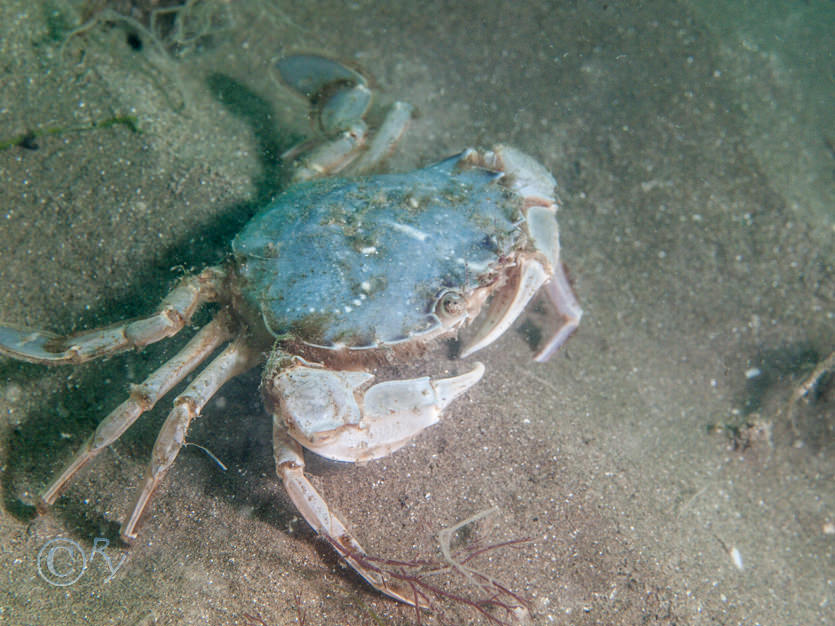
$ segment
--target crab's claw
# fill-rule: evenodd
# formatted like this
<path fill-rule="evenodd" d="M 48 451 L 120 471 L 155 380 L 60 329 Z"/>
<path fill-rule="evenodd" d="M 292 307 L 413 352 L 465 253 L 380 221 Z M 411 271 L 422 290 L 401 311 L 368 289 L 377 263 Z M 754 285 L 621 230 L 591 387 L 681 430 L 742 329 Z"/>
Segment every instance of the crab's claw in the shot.
<path fill-rule="evenodd" d="M 506 284 L 494 294 L 481 328 L 460 353 L 465 357 L 490 344 L 508 329 L 525 308 L 530 300 L 544 284 L 547 296 L 564 322 L 544 344 L 534 358 L 540 362 L 547 361 L 559 348 L 577 327 L 583 313 L 574 295 L 560 260 L 559 238 L 556 217 L 557 206 L 554 191 L 557 184 L 552 175 L 542 165 L 526 154 L 514 148 L 499 145 L 492 152 L 480 153 L 472 150 L 463 157 L 471 164 L 505 173 L 499 181 L 522 197 L 525 210 L 525 225 L 533 250 L 519 255 L 519 262 L 509 273 Z"/>
<path fill-rule="evenodd" d="M 455 377 L 437 379 L 423 378 L 386 381 L 368 387 L 373 376 L 365 372 L 337 371 L 298 363 L 277 373 L 268 373 L 264 379 L 264 392 L 267 403 L 281 416 L 290 435 L 306 448 L 330 459 L 351 462 L 366 461 L 387 456 L 407 443 L 424 429 L 438 422 L 443 411 L 452 401 L 478 382 L 484 371 L 484 366 L 477 362 L 471 371 Z"/>
<path fill-rule="evenodd" d="M 329 458 L 346 461 L 364 461 L 385 456 L 404 445 L 420 432 L 438 421 L 444 408 L 478 381 L 485 369 L 480 362 L 469 372 L 459 376 L 441 379 L 422 378 L 382 382 L 368 387 L 373 376 L 365 372 L 337 371 L 295 360 L 290 366 L 281 366 L 265 374 L 263 389 L 266 401 L 274 413 L 274 452 L 277 472 L 296 507 L 317 533 L 324 535 L 350 566 L 379 591 L 408 604 L 426 606 L 425 599 L 417 589 L 386 572 L 380 561 L 370 558 L 345 525 L 305 476 L 302 446 Z"/>

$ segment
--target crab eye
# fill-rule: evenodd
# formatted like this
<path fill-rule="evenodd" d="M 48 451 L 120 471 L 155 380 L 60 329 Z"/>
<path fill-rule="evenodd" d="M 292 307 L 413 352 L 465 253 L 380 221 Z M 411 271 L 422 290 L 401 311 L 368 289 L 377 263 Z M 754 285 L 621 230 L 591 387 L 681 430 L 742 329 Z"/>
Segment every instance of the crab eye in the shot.
<path fill-rule="evenodd" d="M 460 317 L 466 310 L 466 304 L 462 295 L 456 291 L 448 290 L 443 293 L 438 299 L 435 306 L 435 314 L 442 320 Z"/>

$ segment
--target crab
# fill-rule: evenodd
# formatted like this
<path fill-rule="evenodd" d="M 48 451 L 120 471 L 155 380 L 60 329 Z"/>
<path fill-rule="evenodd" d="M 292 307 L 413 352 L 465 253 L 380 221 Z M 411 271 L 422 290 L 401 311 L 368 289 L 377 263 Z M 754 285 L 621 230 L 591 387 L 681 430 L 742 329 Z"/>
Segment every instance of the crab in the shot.
<path fill-rule="evenodd" d="M 358 175 L 375 167 L 397 142 L 412 114 L 408 103 L 395 103 L 372 138 L 363 120 L 372 98 L 362 74 L 324 57 L 301 55 L 283 58 L 277 67 L 287 85 L 309 99 L 322 138 L 292 151 L 286 158 L 298 156 L 293 184 L 252 219 L 234 239 L 227 262 L 181 279 L 152 316 L 66 336 L 0 324 L 0 353 L 16 359 L 43 364 L 77 364 L 160 341 L 181 331 L 204 303 L 218 303 L 219 311 L 179 352 L 139 384 L 131 385 L 129 397 L 103 420 L 65 468 L 40 495 L 38 507 L 43 513 L 61 494 L 75 475 L 172 389 L 213 356 L 178 396 L 158 435 L 144 478 L 120 532 L 126 542 L 133 540 L 153 495 L 184 444 L 189 425 L 225 382 L 257 366 L 263 366 L 261 396 L 273 419 L 275 469 L 296 508 L 317 533 L 325 535 L 348 564 L 377 590 L 402 602 L 420 604 L 416 591 L 367 566 L 362 546 L 305 475 L 303 449 L 340 462 L 365 462 L 391 455 L 440 419 L 444 409 L 481 379 L 485 367 L 476 361 L 468 371 L 452 377 L 374 381 L 374 368 L 416 358 L 482 316 L 481 326 L 464 343 L 459 356 L 464 359 L 493 342 L 507 330 L 541 288 L 560 322 L 534 358 L 543 362 L 552 356 L 577 326 L 582 315 L 560 261 L 554 178 L 539 162 L 515 148 L 470 149 L 422 169 L 406 173 Z"/>

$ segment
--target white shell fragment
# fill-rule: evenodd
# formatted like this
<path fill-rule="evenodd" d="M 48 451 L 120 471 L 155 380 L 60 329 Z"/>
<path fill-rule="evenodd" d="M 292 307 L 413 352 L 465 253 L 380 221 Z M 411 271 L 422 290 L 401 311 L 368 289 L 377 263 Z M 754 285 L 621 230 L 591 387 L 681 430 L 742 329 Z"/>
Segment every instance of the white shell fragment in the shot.
<path fill-rule="evenodd" d="M 731 557 L 733 563 L 739 571 L 743 571 L 744 567 L 741 554 L 739 550 L 735 546 L 731 548 L 729 553 Z"/>

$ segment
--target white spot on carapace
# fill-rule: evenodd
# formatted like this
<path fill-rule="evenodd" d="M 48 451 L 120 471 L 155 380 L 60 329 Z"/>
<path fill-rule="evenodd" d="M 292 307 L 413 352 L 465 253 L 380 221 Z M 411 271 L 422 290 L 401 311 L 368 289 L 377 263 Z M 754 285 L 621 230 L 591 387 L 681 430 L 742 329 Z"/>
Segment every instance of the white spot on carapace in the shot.
<path fill-rule="evenodd" d="M 376 253 L 378 249 L 374 246 L 368 246 L 366 247 L 360 248 L 360 252 L 364 255 L 371 255 Z"/>
<path fill-rule="evenodd" d="M 394 222 L 387 222 L 387 225 L 398 231 L 403 233 L 419 241 L 425 241 L 430 235 L 408 225 Z"/>
<path fill-rule="evenodd" d="M 361 282 L 360 286 L 363 291 L 368 292 L 371 290 L 371 283 L 368 281 L 365 281 Z"/>
<path fill-rule="evenodd" d="M 463 258 L 459 257 L 455 259 L 457 264 L 465 266 L 469 269 L 468 270 L 474 273 L 480 273 L 486 271 L 489 267 L 489 262 L 483 262 L 477 263 L 469 262 Z"/>

